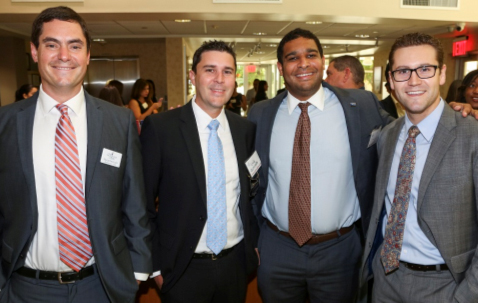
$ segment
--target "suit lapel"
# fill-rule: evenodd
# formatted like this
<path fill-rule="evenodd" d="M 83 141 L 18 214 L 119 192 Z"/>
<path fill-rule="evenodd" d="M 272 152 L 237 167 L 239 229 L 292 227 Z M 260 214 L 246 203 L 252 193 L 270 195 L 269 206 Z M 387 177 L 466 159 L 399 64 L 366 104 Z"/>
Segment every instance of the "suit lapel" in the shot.
<path fill-rule="evenodd" d="M 418 214 L 423 203 L 423 199 L 429 184 L 436 170 L 448 149 L 456 137 L 455 126 L 456 128 L 456 123 L 454 111 L 449 107 L 446 104 L 434 135 L 420 181 L 417 204 Z"/>
<path fill-rule="evenodd" d="M 377 180 L 375 192 L 375 199 L 376 203 L 380 204 L 380 210 L 384 199 L 389 179 L 395 151 L 399 136 L 401 132 L 402 128 L 404 124 L 404 119 L 402 118 L 396 122 L 394 126 L 386 133 L 386 137 L 381 145 L 380 149 L 382 150 L 379 157 L 379 163 L 376 180 Z"/>
<path fill-rule="evenodd" d="M 87 161 L 86 172 L 85 191 L 85 195 L 86 201 L 88 201 L 89 191 L 96 166 L 99 160 L 99 156 L 101 148 L 101 139 L 103 127 L 103 113 L 100 106 L 89 94 L 85 92 L 85 97 L 87 116 L 87 132 L 88 136 L 87 141 Z"/>
<path fill-rule="evenodd" d="M 33 226 L 36 230 L 37 224 L 38 212 L 34 171 L 33 158 L 33 148 L 32 144 L 34 119 L 36 107 L 38 99 L 34 102 L 23 108 L 17 114 L 16 121 L 16 125 L 18 137 L 18 144 L 20 157 L 22 165 L 23 173 L 27 182 L 33 217 Z"/>
<path fill-rule="evenodd" d="M 180 129 L 187 147 L 188 151 L 198 183 L 199 188 L 201 193 L 201 197 L 203 201 L 205 206 L 207 206 L 207 197 L 206 188 L 205 169 L 204 162 L 202 152 L 199 135 L 196 121 L 192 107 L 191 101 L 181 108 L 180 118 L 182 122 L 180 126 Z"/>
<path fill-rule="evenodd" d="M 343 108 L 346 122 L 350 146 L 354 176 L 354 180 L 357 176 L 357 174 L 360 157 L 361 133 L 361 123 L 360 112 L 358 107 L 360 107 L 360 103 L 353 100 L 348 92 L 341 90 L 340 91 L 324 82 L 323 81 L 323 86 L 331 90 L 337 97 Z"/>

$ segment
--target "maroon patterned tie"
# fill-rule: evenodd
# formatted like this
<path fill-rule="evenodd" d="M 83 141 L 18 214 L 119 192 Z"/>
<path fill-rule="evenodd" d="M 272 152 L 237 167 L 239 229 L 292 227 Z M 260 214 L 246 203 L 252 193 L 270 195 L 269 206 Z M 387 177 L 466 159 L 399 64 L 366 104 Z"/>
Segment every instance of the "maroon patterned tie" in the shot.
<path fill-rule="evenodd" d="M 61 114 L 56 130 L 55 147 L 55 168 L 57 209 L 58 231 L 59 242 L 60 260 L 74 270 L 79 271 L 88 262 L 92 255 L 92 249 L 89 236 L 86 215 L 86 210 L 83 187 L 76 136 L 74 128 L 68 115 L 68 106 L 60 103 L 57 107 Z"/>
<path fill-rule="evenodd" d="M 420 132 L 416 126 L 412 126 L 408 131 L 409 135 L 404 145 L 401 156 L 399 166 L 395 191 L 394 197 L 387 223 L 383 245 L 381 252 L 381 260 L 386 273 L 393 271 L 399 267 L 399 263 L 402 245 L 406 218 L 408 209 L 412 183 L 416 158 L 416 137 Z"/>
<path fill-rule="evenodd" d="M 303 246 L 312 236 L 311 221 L 311 185 L 310 162 L 310 143 L 311 125 L 308 113 L 308 107 L 311 103 L 300 103 L 299 106 L 302 111 L 298 122 L 294 141 L 291 178 L 289 196 L 289 233 L 299 246 Z"/>

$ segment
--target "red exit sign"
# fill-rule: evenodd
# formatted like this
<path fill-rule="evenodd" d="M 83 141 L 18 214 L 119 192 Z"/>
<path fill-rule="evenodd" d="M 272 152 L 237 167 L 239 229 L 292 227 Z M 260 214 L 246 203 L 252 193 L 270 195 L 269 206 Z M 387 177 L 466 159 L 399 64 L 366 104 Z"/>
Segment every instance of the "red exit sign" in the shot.
<path fill-rule="evenodd" d="M 453 56 L 461 56 L 466 55 L 466 44 L 467 40 L 461 40 L 463 41 L 459 41 L 453 42 Z"/>

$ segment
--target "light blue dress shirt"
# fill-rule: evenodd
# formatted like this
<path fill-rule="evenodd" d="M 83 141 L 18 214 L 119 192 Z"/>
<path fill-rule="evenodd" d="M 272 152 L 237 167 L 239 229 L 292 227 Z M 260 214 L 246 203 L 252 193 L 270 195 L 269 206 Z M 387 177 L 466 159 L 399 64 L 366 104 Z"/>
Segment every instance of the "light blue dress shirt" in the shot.
<path fill-rule="evenodd" d="M 321 86 L 320 90 L 308 100 L 312 105 L 308 107 L 308 111 L 311 123 L 311 215 L 312 233 L 317 234 L 325 234 L 351 225 L 360 218 L 360 208 L 354 182 L 350 145 L 345 118 L 342 106 L 333 92 Z M 281 104 L 275 119 L 271 138 L 270 155 L 269 182 L 263 207 L 262 214 L 282 231 L 288 232 L 288 210 L 292 160 L 295 133 L 301 111 L 297 105 L 301 102 L 289 93 Z"/>
<path fill-rule="evenodd" d="M 445 105 L 442 99 L 437 108 L 417 125 L 421 133 L 416 138 L 416 159 L 409 204 L 406 220 L 400 260 L 411 263 L 423 265 L 436 265 L 445 263 L 439 251 L 429 240 L 418 225 L 417 210 L 417 201 L 421 177 L 432 141 Z M 385 198 L 386 213 L 383 223 L 382 231 L 384 236 L 388 217 L 394 197 L 396 185 L 399 164 L 401 155 L 405 142 L 408 137 L 408 131 L 413 125 L 406 114 L 405 121 L 399 136 L 395 151 Z"/>

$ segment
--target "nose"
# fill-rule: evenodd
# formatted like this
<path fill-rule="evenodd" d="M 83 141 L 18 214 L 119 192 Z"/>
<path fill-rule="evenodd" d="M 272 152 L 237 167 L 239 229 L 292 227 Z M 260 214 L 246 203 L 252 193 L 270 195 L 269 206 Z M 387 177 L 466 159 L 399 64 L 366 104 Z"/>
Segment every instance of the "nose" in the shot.
<path fill-rule="evenodd" d="M 414 86 L 412 85 L 417 85 L 421 83 L 421 78 L 419 78 L 416 70 L 415 70 L 411 72 L 411 76 L 409 80 L 408 79 L 408 84 Z"/>
<path fill-rule="evenodd" d="M 59 53 L 58 55 L 60 60 L 63 61 L 68 61 L 69 59 L 69 51 L 67 46 L 65 46 L 61 45 L 59 48 Z"/>
<path fill-rule="evenodd" d="M 473 94 L 478 94 L 478 86 L 475 86 L 473 89 Z"/>
<path fill-rule="evenodd" d="M 218 73 L 217 74 L 216 79 L 215 79 L 217 83 L 223 83 L 224 81 L 224 74 L 220 72 Z"/>
<path fill-rule="evenodd" d="M 307 68 L 309 65 L 309 58 L 306 57 L 308 56 L 304 56 L 300 58 L 299 65 L 300 68 Z"/>

